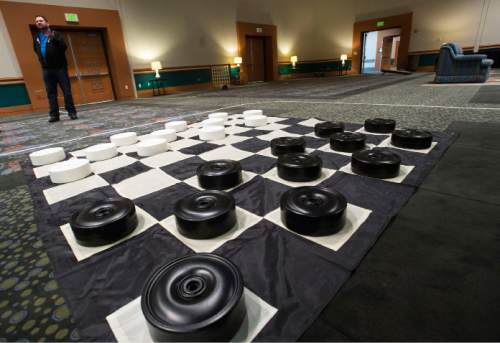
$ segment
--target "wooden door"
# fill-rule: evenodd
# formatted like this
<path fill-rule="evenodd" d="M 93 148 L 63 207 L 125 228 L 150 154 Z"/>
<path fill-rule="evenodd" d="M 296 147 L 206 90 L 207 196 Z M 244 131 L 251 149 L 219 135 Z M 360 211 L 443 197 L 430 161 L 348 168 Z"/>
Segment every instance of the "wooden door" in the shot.
<path fill-rule="evenodd" d="M 82 100 L 78 103 L 90 103 L 114 100 L 113 92 L 110 73 L 107 61 L 103 40 L 100 31 L 68 31 L 67 34 L 69 46 L 68 50 L 71 55 L 72 62 L 74 66 L 71 71 L 76 74 Z"/>
<path fill-rule="evenodd" d="M 381 69 L 384 70 L 391 69 L 391 56 L 393 41 L 394 37 L 390 36 L 392 37 L 384 37 L 383 39 L 382 50 L 382 54 Z"/>
<path fill-rule="evenodd" d="M 246 58 L 246 68 L 249 82 L 262 81 L 266 81 L 265 46 L 265 42 L 263 37 L 246 37 L 246 51 L 247 49 Z"/>
<path fill-rule="evenodd" d="M 394 59 L 394 63 L 393 61 L 394 67 L 395 65 L 397 69 L 397 66 L 399 52 L 400 40 L 398 40 L 398 42 L 397 40 L 395 44 Z"/>

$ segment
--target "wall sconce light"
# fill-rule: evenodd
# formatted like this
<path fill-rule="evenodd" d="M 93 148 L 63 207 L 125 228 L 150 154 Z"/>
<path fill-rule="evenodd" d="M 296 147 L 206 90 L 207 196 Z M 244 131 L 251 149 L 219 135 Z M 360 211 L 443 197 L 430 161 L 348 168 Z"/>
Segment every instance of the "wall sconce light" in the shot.
<path fill-rule="evenodd" d="M 242 63 L 242 57 L 238 56 L 234 57 L 234 64 L 235 64 L 239 67 Z"/>
<path fill-rule="evenodd" d="M 346 59 L 347 61 L 347 54 L 341 54 L 340 59 L 342 62 L 343 67 L 345 64 Z"/>
<path fill-rule="evenodd" d="M 151 69 L 155 71 L 156 72 L 155 76 L 158 80 L 160 77 L 159 70 L 162 69 L 162 65 L 160 61 L 155 61 L 151 62 Z"/>
<path fill-rule="evenodd" d="M 290 60 L 292 64 L 292 68 L 295 69 L 296 65 L 296 64 L 298 61 L 298 60 L 297 56 L 291 56 Z"/>

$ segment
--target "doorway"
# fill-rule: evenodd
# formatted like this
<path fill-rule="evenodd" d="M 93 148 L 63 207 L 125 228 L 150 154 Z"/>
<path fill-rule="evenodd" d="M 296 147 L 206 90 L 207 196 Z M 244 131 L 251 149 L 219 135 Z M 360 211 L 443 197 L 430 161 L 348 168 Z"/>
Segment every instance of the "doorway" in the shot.
<path fill-rule="evenodd" d="M 278 60 L 277 37 L 277 28 L 273 25 L 241 22 L 237 22 L 236 27 L 238 47 L 236 54 L 242 57 L 243 62 L 240 66 L 240 77 L 241 83 L 253 82 L 272 81 L 278 79 Z"/>
<path fill-rule="evenodd" d="M 367 74 L 380 73 L 384 71 L 390 71 L 397 70 L 399 46 L 401 39 L 401 28 L 394 28 L 392 29 L 381 30 L 375 31 L 363 32 L 362 43 L 362 54 L 361 73 Z"/>
<path fill-rule="evenodd" d="M 101 30 L 63 30 L 55 28 L 56 30 L 63 34 L 67 46 L 66 57 L 68 64 L 68 70 L 72 91 L 74 103 L 78 105 L 110 101 L 114 100 L 114 95 L 109 65 Z M 58 98 L 59 104 L 64 104 L 62 92 L 59 88 L 58 93 Z"/>
<path fill-rule="evenodd" d="M 411 12 L 387 17 L 375 18 L 355 22 L 353 26 L 352 58 L 351 65 L 351 73 L 356 74 L 363 72 L 362 67 L 364 55 L 364 41 L 365 35 L 369 32 L 380 32 L 395 29 L 399 32 L 391 35 L 399 37 L 397 45 L 397 55 L 394 56 L 395 64 L 398 72 L 408 69 L 408 54 L 412 29 L 412 19 L 413 15 Z M 376 54 L 378 54 L 381 60 L 381 52 Z"/>
<path fill-rule="evenodd" d="M 267 74 L 266 53 L 266 37 L 258 36 L 246 36 L 246 54 L 245 59 L 246 63 L 246 67 L 248 78 L 248 82 L 260 82 L 267 81 L 269 78 Z"/>

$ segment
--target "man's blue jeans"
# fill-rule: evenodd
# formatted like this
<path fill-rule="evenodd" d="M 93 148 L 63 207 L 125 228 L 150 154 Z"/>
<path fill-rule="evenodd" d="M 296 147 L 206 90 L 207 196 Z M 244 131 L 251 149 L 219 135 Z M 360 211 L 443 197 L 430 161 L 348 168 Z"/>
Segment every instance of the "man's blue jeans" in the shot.
<path fill-rule="evenodd" d="M 68 74 L 67 68 L 52 69 L 44 68 L 43 71 L 43 76 L 50 108 L 50 113 L 49 111 L 51 117 L 59 117 L 59 107 L 57 97 L 57 85 L 59 84 L 63 92 L 66 111 L 70 114 L 76 114 L 76 109 L 74 105 L 71 89 L 71 86 Z"/>

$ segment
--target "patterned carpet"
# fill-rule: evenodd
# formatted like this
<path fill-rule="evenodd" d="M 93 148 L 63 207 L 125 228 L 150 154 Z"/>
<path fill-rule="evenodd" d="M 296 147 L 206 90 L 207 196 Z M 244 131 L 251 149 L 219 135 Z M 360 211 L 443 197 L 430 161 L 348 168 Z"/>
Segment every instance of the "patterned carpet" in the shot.
<path fill-rule="evenodd" d="M 33 216 L 33 205 L 27 187 L 21 186 L 0 193 L 0 258 L 0 341 L 12 341 L 16 340 L 31 341 L 79 341 L 79 334 L 71 318 L 70 311 L 59 291 L 58 284 L 53 277 L 52 268 L 48 257 L 39 238 Z"/>

